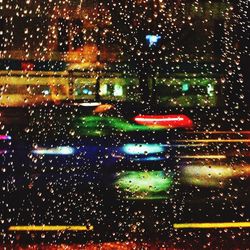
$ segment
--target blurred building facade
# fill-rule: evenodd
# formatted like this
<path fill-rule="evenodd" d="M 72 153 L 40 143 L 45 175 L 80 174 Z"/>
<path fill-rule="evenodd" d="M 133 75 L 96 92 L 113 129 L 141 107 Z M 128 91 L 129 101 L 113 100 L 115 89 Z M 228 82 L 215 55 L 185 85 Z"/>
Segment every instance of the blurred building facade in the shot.
<path fill-rule="evenodd" d="M 1 59 L 34 60 L 52 60 L 71 62 L 77 62 L 82 61 L 95 62 L 98 54 L 104 57 L 102 60 L 114 60 L 115 55 L 113 49 L 103 45 L 105 39 L 107 39 L 107 27 L 111 24 L 109 15 L 107 10 L 98 8 L 94 1 L 67 1 L 2 1 L 2 7 L 0 10 L 0 53 Z M 102 39 L 100 50 L 97 47 L 97 39 Z M 98 37 L 100 32 L 102 32 L 102 38 Z"/>
<path fill-rule="evenodd" d="M 77 64 L 90 71 L 98 64 L 110 64 L 124 72 L 124 66 L 130 66 L 131 71 L 137 75 L 141 83 L 140 89 L 156 87 L 153 85 L 165 86 L 166 92 L 173 96 L 180 94 L 168 87 L 173 83 L 175 89 L 176 84 L 181 86 L 181 95 L 186 91 L 190 91 L 195 94 L 205 91 L 208 96 L 217 91 L 215 85 L 222 85 L 234 80 L 224 74 L 231 67 L 235 71 L 233 64 L 237 61 L 238 31 L 239 12 L 240 6 L 229 0 L 208 1 L 202 0 L 178 0 L 174 1 L 154 0 L 131 0 L 127 1 L 77 0 L 71 1 L 67 0 L 43 1 L 1 0 L 0 13 L 0 62 L 1 70 L 14 72 L 15 70 L 52 71 L 65 71 L 72 65 Z M 146 38 L 151 35 L 158 36 L 159 42 L 150 44 Z M 188 86 L 193 83 L 197 83 L 193 89 Z M 146 93 L 144 99 L 150 98 Z M 145 74 L 150 79 L 144 79 Z"/>
<path fill-rule="evenodd" d="M 167 51 L 172 60 L 188 60 L 192 59 L 209 61 L 222 54 L 225 44 L 225 38 L 226 26 L 232 10 L 229 1 L 174 1 L 167 3 L 168 1 L 103 1 L 62 1 L 14 1 L 2 0 L 0 12 L 0 43 L 1 59 L 40 60 L 85 61 L 94 61 L 98 60 L 112 62 L 126 59 L 126 51 L 122 51 L 125 41 L 130 47 L 129 41 L 132 29 L 136 33 L 139 29 L 151 33 L 161 33 L 163 41 L 161 41 L 161 52 Z M 141 41 L 137 41 L 140 45 L 146 37 L 141 37 Z M 121 7 L 110 6 L 116 2 Z M 122 34 L 122 27 L 127 34 Z M 152 8 L 148 7 L 151 3 L 154 4 Z M 133 2 L 132 8 L 128 3 Z M 125 8 L 123 13 L 120 8 Z M 130 30 L 126 28 L 130 25 Z"/>

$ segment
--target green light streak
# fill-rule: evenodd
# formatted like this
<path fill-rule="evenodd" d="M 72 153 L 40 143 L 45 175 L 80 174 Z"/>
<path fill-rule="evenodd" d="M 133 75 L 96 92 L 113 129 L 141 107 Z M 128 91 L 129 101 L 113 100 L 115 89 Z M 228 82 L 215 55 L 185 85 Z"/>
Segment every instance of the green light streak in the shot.
<path fill-rule="evenodd" d="M 102 136 L 111 134 L 114 132 L 123 132 L 142 131 L 147 131 L 158 130 L 162 128 L 150 127 L 141 125 L 133 124 L 123 119 L 119 118 L 111 117 L 89 116 L 85 117 L 82 117 L 75 120 L 75 124 L 74 124 L 77 131 L 80 135 L 95 136 Z"/>
<path fill-rule="evenodd" d="M 163 199 L 167 198 L 166 193 L 169 189 L 173 183 L 173 178 L 165 175 L 164 171 L 128 171 L 118 174 L 117 181 L 116 179 L 115 185 L 118 189 L 120 191 L 127 193 L 126 198 L 131 199 Z"/>

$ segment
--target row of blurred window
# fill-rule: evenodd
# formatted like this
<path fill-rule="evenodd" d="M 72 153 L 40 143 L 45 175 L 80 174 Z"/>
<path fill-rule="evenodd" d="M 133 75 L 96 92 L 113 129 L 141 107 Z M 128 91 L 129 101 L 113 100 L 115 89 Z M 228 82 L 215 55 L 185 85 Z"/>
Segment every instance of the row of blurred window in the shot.
<path fill-rule="evenodd" d="M 140 94 L 139 79 L 131 77 L 125 78 L 100 78 L 99 91 L 96 87 L 97 82 L 97 78 L 88 78 L 78 77 L 80 78 L 75 78 L 71 85 L 63 78 L 58 78 L 51 84 L 45 81 L 39 84 L 39 79 L 33 84 L 26 79 L 16 81 L 12 81 L 16 84 L 0 84 L 0 103 L 2 106 L 14 104 L 15 100 L 17 100 L 24 97 L 29 103 L 33 101 L 58 100 L 73 99 L 94 100 L 98 91 L 101 98 L 107 100 L 140 101 Z M 167 106 L 181 106 L 185 107 L 192 106 L 214 106 L 218 105 L 218 99 L 221 99 L 221 90 L 218 81 L 215 77 L 177 78 L 155 78 L 155 86 L 153 86 L 153 78 L 150 82 L 150 90 L 156 94 L 156 101 Z M 23 104 L 19 100 L 19 105 Z"/>

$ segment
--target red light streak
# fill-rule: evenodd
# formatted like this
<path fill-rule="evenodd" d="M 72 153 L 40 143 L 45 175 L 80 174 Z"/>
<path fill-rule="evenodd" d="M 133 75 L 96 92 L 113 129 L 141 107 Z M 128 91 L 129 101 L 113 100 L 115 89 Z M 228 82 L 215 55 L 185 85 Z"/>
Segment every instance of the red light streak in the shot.
<path fill-rule="evenodd" d="M 135 122 L 142 125 L 151 126 L 157 126 L 167 128 L 185 128 L 189 129 L 193 128 L 193 122 L 190 118 L 185 115 L 181 114 L 177 114 L 179 115 L 139 115 L 134 118 Z"/>

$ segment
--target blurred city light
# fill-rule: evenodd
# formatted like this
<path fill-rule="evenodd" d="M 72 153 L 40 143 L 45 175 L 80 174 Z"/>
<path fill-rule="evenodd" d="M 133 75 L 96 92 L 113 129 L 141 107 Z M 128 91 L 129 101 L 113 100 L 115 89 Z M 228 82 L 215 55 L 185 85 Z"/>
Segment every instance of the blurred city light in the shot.
<path fill-rule="evenodd" d="M 151 154 L 160 153 L 164 152 L 164 147 L 162 145 L 156 144 L 127 144 L 123 146 L 123 152 L 130 155 L 144 155 Z"/>
<path fill-rule="evenodd" d="M 117 179 L 115 185 L 119 190 L 123 192 L 126 198 L 131 199 L 165 199 L 167 196 L 167 192 L 173 183 L 173 179 L 171 176 L 167 176 L 163 171 L 125 171 L 117 174 Z"/>
<path fill-rule="evenodd" d="M 182 114 L 177 114 L 179 115 L 139 115 L 134 118 L 135 122 L 139 124 L 149 126 L 153 126 L 158 127 L 156 126 L 167 128 L 193 128 L 193 121 L 188 117 L 187 116 Z"/>
<path fill-rule="evenodd" d="M 5 135 L 0 135 L 0 140 L 11 140 L 11 136 Z"/>
<path fill-rule="evenodd" d="M 158 42 L 161 38 L 161 36 L 157 35 L 146 35 L 146 39 L 149 45 L 149 47 L 151 47 L 157 45 Z"/>
<path fill-rule="evenodd" d="M 59 146 L 61 147 L 47 148 L 39 148 L 32 150 L 33 155 L 34 154 L 41 155 L 73 155 L 75 153 L 75 149 L 73 147 L 67 146 Z"/>

